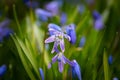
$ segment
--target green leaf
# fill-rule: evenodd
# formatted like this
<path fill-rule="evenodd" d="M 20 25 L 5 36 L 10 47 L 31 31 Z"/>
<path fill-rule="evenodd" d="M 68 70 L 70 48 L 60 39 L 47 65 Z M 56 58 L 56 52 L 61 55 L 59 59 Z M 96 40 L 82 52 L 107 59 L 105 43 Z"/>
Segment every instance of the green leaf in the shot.
<path fill-rule="evenodd" d="M 33 73 L 32 72 L 29 66 L 27 65 L 29 65 L 26 59 L 25 58 L 24 53 L 22 51 L 18 42 L 13 35 L 11 35 L 13 40 L 14 41 L 16 46 L 21 60 L 25 69 L 29 76 L 31 80 L 36 80 Z"/>
<path fill-rule="evenodd" d="M 16 36 L 16 38 L 18 42 L 24 53 L 27 58 L 30 62 L 32 64 L 33 68 L 37 74 L 39 78 L 39 71 L 37 65 L 37 61 L 36 63 L 34 56 L 33 58 L 32 54 L 27 48 L 23 42 Z M 33 52 L 33 54 L 34 54 L 34 53 Z"/>
<path fill-rule="evenodd" d="M 104 74 L 105 80 L 110 80 L 109 77 L 109 68 L 107 55 L 106 51 L 104 49 L 103 60 L 104 72 Z"/>

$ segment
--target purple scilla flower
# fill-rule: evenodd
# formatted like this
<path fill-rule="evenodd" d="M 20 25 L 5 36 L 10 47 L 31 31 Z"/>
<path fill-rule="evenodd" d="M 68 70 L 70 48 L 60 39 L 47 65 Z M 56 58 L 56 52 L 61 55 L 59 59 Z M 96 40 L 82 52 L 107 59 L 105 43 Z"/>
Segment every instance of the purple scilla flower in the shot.
<path fill-rule="evenodd" d="M 5 73 L 7 69 L 7 66 L 6 65 L 2 65 L 1 67 L 0 65 L 0 77 L 2 77 Z"/>
<path fill-rule="evenodd" d="M 33 8 L 34 9 L 38 7 L 39 5 L 39 3 L 35 1 L 27 0 L 23 0 L 23 1 L 28 8 Z"/>
<path fill-rule="evenodd" d="M 116 77 L 114 77 L 113 80 L 120 80 Z"/>
<path fill-rule="evenodd" d="M 61 1 L 57 0 L 58 1 L 53 1 L 45 5 L 45 9 L 51 12 L 52 12 L 53 15 L 57 15 L 59 13 L 59 9 L 62 3 Z"/>
<path fill-rule="evenodd" d="M 52 58 L 52 61 L 49 65 L 48 63 L 48 68 L 51 68 L 51 65 L 57 61 L 58 61 L 59 72 L 63 72 L 64 66 L 64 64 L 68 63 L 68 64 L 73 66 L 74 64 L 66 58 L 63 54 L 63 53 L 60 52 L 58 53 Z"/>
<path fill-rule="evenodd" d="M 51 12 L 38 8 L 35 10 L 36 17 L 40 20 L 43 21 L 47 21 L 48 19 L 49 18 L 53 16 Z"/>
<path fill-rule="evenodd" d="M 60 22 L 63 26 L 66 22 L 67 20 L 67 14 L 66 13 L 62 13 L 60 17 Z"/>
<path fill-rule="evenodd" d="M 0 22 L 0 28 L 8 27 L 9 23 L 10 25 L 10 20 L 8 19 L 3 20 L 5 21 Z"/>
<path fill-rule="evenodd" d="M 72 69 L 72 77 L 75 78 L 76 78 L 77 76 L 78 80 L 82 80 L 81 76 L 81 72 L 80 67 L 76 60 L 74 60 L 72 61 L 73 65 L 71 65 Z"/>
<path fill-rule="evenodd" d="M 113 56 L 111 54 L 108 58 L 108 63 L 111 64 L 112 64 L 113 60 Z"/>
<path fill-rule="evenodd" d="M 74 24 L 71 24 L 67 26 L 66 29 L 67 34 L 69 35 L 71 39 L 70 42 L 73 44 L 75 44 L 76 40 L 76 37 L 75 26 Z"/>
<path fill-rule="evenodd" d="M 83 47 L 86 41 L 86 40 L 85 36 L 81 36 L 83 37 L 80 39 L 79 47 Z"/>
<path fill-rule="evenodd" d="M 42 69 L 43 68 L 39 68 L 40 75 L 42 80 L 44 80 L 44 73 Z"/>
<path fill-rule="evenodd" d="M 6 27 L 9 25 L 10 21 L 7 19 L 5 20 L 4 21 L 0 23 L 0 42 L 2 42 L 4 37 L 8 38 L 10 34 L 11 33 L 12 33 L 14 32 L 10 29 Z"/>
<path fill-rule="evenodd" d="M 79 13 L 82 14 L 85 12 L 85 5 L 84 4 L 80 4 L 77 8 L 78 8 Z"/>
<path fill-rule="evenodd" d="M 102 16 L 96 11 L 93 11 L 92 15 L 94 20 L 94 26 L 96 30 L 100 30 L 103 29 L 104 25 Z"/>
<path fill-rule="evenodd" d="M 54 42 L 54 45 L 52 50 L 51 53 L 58 52 L 60 51 L 58 49 L 57 46 L 60 45 L 60 47 L 63 53 L 65 51 L 64 42 L 64 38 L 68 39 L 70 41 L 71 38 L 66 34 L 64 34 L 61 30 L 60 28 L 60 31 L 57 25 L 53 24 L 49 24 L 48 26 L 49 28 L 49 32 L 52 32 L 52 35 L 44 41 L 46 42 L 44 43 L 49 43 Z M 56 26 L 56 28 L 54 27 Z"/>

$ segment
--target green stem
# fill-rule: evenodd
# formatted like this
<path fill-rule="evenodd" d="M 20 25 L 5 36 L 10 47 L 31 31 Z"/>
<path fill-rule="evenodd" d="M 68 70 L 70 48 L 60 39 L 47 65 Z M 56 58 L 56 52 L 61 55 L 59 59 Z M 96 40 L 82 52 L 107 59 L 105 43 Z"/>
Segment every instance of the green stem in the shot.
<path fill-rule="evenodd" d="M 19 22 L 17 16 L 15 8 L 15 5 L 13 5 L 13 12 L 16 23 L 18 27 L 19 33 L 20 31 L 20 36 L 22 36 L 22 34 Z"/>

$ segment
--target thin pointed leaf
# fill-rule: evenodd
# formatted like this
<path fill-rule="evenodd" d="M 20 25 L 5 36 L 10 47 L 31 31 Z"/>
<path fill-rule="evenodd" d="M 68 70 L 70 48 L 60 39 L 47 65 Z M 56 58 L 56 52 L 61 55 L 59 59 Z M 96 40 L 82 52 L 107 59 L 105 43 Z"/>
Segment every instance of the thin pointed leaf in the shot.
<path fill-rule="evenodd" d="M 110 80 L 109 77 L 109 67 L 108 62 L 107 55 L 104 49 L 103 60 L 104 72 L 104 74 L 105 80 Z"/>
<path fill-rule="evenodd" d="M 36 80 L 33 74 L 28 65 L 28 62 L 26 62 L 25 57 L 23 53 L 17 40 L 12 36 L 13 41 L 14 41 L 18 51 L 20 57 L 24 67 L 29 76 L 31 80 Z"/>
<path fill-rule="evenodd" d="M 35 58 L 33 58 L 32 54 L 31 56 L 32 53 L 28 51 L 28 50 L 22 41 L 16 36 L 16 38 L 18 42 L 24 53 L 32 65 L 34 69 L 38 76 L 39 78 L 39 72 L 37 66 L 37 62 L 36 64 Z"/>

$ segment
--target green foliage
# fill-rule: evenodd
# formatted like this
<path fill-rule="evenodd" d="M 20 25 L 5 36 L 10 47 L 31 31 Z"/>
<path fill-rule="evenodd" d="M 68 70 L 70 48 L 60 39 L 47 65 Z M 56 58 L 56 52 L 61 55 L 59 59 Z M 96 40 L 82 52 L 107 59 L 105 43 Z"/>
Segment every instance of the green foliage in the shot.
<path fill-rule="evenodd" d="M 119 28 L 120 22 L 120 10 L 119 12 L 120 4 L 119 6 L 120 1 L 118 0 L 103 0 L 99 0 L 95 1 L 94 5 L 88 4 L 84 2 L 86 1 L 81 1 L 85 6 L 85 10 L 83 14 L 80 14 L 77 7 L 80 3 L 75 3 L 76 5 L 70 3 L 65 0 L 63 5 L 60 9 L 60 12 L 64 12 L 67 13 L 67 19 L 66 24 L 61 26 L 62 27 L 69 24 L 74 23 L 75 23 L 76 27 L 76 31 L 77 39 L 75 44 L 73 45 L 68 42 L 65 39 L 65 54 L 64 54 L 67 58 L 71 60 L 76 59 L 81 68 L 81 70 L 82 80 L 113 80 L 114 77 L 118 77 L 119 80 L 120 78 L 120 60 L 119 62 L 120 54 L 120 26 Z M 62 25 L 60 23 L 60 14 L 53 17 L 54 18 L 49 18 L 47 22 L 43 22 L 36 19 L 34 9 L 30 8 L 26 8 L 26 6 L 19 0 L 18 1 L 12 0 L 12 2 L 8 4 L 6 0 L 4 1 L 2 0 L 2 3 L 0 3 L 0 8 L 4 15 L 0 18 L 0 22 L 4 19 L 6 14 L 8 14 L 8 16 L 12 21 L 10 27 L 14 30 L 14 34 L 11 34 L 10 38 L 9 39 L 5 38 L 3 42 L 4 43 L 0 43 L 0 65 L 5 64 L 7 65 L 7 71 L 4 76 L 0 77 L 1 80 L 41 80 L 41 76 L 39 72 L 39 68 L 42 68 L 44 72 L 45 80 L 68 80 L 68 79 L 72 80 L 72 76 L 70 72 L 70 67 L 66 64 L 65 64 L 63 73 L 58 72 L 58 64 L 56 63 L 52 65 L 51 69 L 48 69 L 48 65 L 50 61 L 55 54 L 51 55 L 51 50 L 53 46 L 53 42 L 46 46 L 44 42 L 44 40 L 49 36 L 48 31 L 48 24 L 50 23 L 54 23 L 58 25 Z M 93 23 L 92 12 L 95 9 L 100 12 L 103 18 L 104 26 L 105 27 L 101 30 L 95 30 Z M 84 46 L 83 47 L 79 47 L 79 43 L 82 36 L 86 36 L 86 41 Z M 108 59 L 110 54 L 112 54 L 113 58 L 113 63 L 109 65 Z M 38 7 L 43 7 L 46 2 L 42 0 L 42 4 Z M 20 12 L 21 5 L 24 10 L 24 14 L 23 15 L 21 10 Z M 2 7 L 5 6 L 4 10 Z M 1 4 L 5 4 L 6 5 L 1 5 Z M 18 78 L 16 77 L 14 76 L 18 76 Z M 38 21 L 39 25 L 37 23 Z"/>

